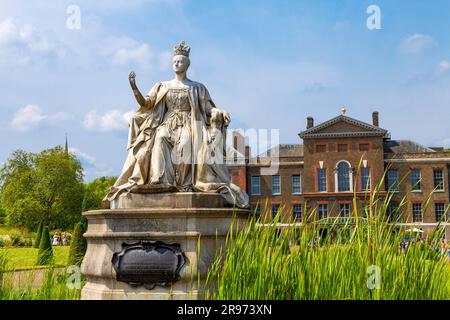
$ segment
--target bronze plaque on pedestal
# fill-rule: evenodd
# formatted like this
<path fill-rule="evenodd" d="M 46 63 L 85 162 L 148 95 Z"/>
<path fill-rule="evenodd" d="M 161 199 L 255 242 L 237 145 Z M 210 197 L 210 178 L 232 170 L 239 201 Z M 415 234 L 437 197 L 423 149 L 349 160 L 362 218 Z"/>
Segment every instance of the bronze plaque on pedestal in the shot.
<path fill-rule="evenodd" d="M 113 266 L 116 272 L 116 277 L 117 281 L 125 282 L 133 286 L 138 286 L 142 285 L 147 289 L 152 290 L 156 285 L 169 286 L 175 282 L 180 278 L 180 272 L 187 260 L 179 244 L 167 244 L 161 241 L 142 241 L 131 244 L 122 243 L 122 251 L 114 254 L 112 261 Z"/>

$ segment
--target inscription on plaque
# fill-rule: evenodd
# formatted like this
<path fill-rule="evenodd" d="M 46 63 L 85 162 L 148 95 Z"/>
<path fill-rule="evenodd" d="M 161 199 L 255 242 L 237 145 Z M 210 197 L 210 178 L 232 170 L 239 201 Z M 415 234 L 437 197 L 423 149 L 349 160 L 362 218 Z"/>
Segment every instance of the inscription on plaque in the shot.
<path fill-rule="evenodd" d="M 126 282 L 133 286 L 138 286 L 142 285 L 149 290 L 153 289 L 155 285 L 168 286 L 177 281 L 180 277 L 180 272 L 186 262 L 186 257 L 179 244 L 167 244 L 161 241 L 142 241 L 130 244 L 122 243 L 122 251 L 114 254 L 112 261 L 113 266 L 116 272 L 116 277 L 117 281 Z"/>

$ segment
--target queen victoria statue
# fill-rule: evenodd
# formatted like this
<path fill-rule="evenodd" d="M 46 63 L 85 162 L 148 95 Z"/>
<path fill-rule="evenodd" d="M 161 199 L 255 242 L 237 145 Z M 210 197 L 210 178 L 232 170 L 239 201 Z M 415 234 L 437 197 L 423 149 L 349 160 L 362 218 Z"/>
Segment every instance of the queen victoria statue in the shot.
<path fill-rule="evenodd" d="M 182 42 L 174 48 L 172 65 L 176 76 L 173 80 L 156 83 L 144 98 L 136 85 L 134 72 L 130 73 L 129 80 L 139 108 L 129 121 L 128 154 L 121 174 L 106 196 L 104 200 L 112 201 L 119 196 L 128 192 L 149 193 L 174 192 L 219 192 L 229 204 L 243 208 L 248 206 L 248 195 L 231 182 L 225 162 L 226 138 L 226 129 L 230 122 L 230 115 L 225 111 L 216 107 L 204 85 L 186 78 L 190 62 L 190 48 Z"/>

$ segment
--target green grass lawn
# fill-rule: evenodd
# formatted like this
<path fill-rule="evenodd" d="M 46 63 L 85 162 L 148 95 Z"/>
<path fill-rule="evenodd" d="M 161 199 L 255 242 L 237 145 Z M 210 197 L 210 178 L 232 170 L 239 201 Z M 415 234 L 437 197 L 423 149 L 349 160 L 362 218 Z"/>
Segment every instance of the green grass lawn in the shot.
<path fill-rule="evenodd" d="M 0 251 L 7 252 L 8 256 L 9 268 L 14 269 L 36 267 L 35 264 L 37 258 L 38 250 L 39 249 L 28 247 L 24 248 L 0 248 Z M 53 252 L 55 261 L 55 265 L 61 265 L 65 266 L 67 263 L 69 252 L 69 246 L 53 246 Z"/>

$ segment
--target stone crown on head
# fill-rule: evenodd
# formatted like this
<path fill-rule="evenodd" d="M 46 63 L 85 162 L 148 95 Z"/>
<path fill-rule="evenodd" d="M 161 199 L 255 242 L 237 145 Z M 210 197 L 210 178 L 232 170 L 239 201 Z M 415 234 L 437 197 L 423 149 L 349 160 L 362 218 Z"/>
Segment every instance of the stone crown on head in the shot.
<path fill-rule="evenodd" d="M 174 48 L 173 54 L 174 56 L 178 55 L 182 55 L 188 57 L 189 57 L 190 50 L 191 48 L 185 44 L 185 41 L 181 41 L 180 44 L 176 45 Z"/>

